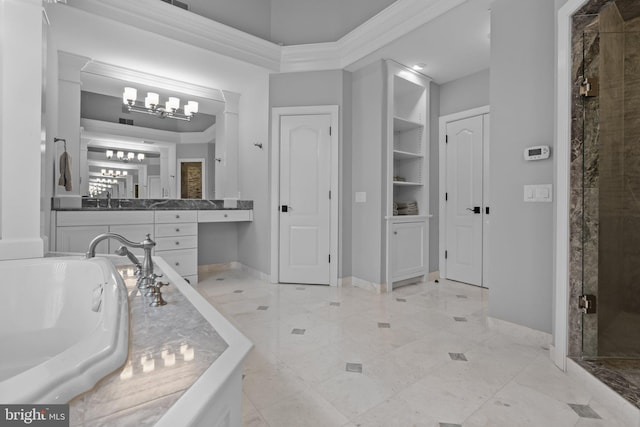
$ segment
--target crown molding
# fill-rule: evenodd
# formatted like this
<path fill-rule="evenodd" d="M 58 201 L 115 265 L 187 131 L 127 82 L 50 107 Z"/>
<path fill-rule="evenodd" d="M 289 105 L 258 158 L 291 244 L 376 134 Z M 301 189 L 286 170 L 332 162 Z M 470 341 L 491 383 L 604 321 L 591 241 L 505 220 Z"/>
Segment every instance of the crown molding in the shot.
<path fill-rule="evenodd" d="M 284 72 L 341 69 L 359 60 L 468 0 L 398 0 L 358 27 L 335 42 L 299 45 L 281 46 L 209 19 L 156 0 L 68 0 L 67 5 L 107 18 L 115 20 L 166 37 L 169 33 L 173 39 L 278 72 Z"/>
<path fill-rule="evenodd" d="M 127 24 L 131 26 L 167 37 L 217 53 L 269 69 L 277 72 L 280 67 L 280 46 L 276 44 L 163 2 L 156 0 L 68 0 L 67 5 L 106 18 Z"/>
<path fill-rule="evenodd" d="M 82 72 L 144 85 L 179 93 L 213 100 L 224 103 L 225 97 L 222 90 L 211 88 L 190 83 L 134 70 L 93 60 L 86 63 L 86 65 L 82 68 Z"/>

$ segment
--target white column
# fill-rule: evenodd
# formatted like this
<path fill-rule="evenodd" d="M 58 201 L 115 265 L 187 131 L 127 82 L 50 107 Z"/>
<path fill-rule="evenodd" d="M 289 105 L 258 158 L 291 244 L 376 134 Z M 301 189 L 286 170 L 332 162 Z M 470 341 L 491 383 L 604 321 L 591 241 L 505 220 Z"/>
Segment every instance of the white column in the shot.
<path fill-rule="evenodd" d="M 43 51 L 42 26 L 42 0 L 0 0 L 0 260 L 43 257 L 43 243 L 40 230 L 41 140 L 41 111 Z"/>
<path fill-rule="evenodd" d="M 215 159 L 216 157 L 215 172 L 215 198 L 218 199 L 239 197 L 238 175 L 239 153 L 239 116 L 238 112 L 240 95 L 229 91 L 223 91 L 225 98 L 225 112 L 221 115 L 217 116 L 216 120 Z"/>

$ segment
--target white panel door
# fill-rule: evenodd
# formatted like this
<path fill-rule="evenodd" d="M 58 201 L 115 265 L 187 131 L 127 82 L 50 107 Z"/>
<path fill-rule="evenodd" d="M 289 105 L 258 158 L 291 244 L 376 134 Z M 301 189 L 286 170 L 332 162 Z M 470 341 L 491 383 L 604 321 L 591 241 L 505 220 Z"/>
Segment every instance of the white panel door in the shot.
<path fill-rule="evenodd" d="M 330 280 L 329 254 L 330 250 L 330 202 L 329 198 L 330 182 L 330 133 L 331 115 L 298 115 L 281 117 L 280 148 L 280 230 L 279 281 L 285 283 L 329 284 Z"/>
<path fill-rule="evenodd" d="M 480 286 L 482 285 L 483 209 L 483 122 L 482 115 L 447 123 L 447 159 L 446 244 L 446 278 Z"/>

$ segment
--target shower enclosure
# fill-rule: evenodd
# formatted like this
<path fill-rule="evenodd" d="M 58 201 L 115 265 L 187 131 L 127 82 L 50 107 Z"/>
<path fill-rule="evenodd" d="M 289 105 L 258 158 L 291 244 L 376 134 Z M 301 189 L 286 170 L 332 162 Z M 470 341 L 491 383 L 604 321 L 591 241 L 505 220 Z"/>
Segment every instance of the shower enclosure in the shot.
<path fill-rule="evenodd" d="M 621 384 L 634 385 L 640 391 L 640 2 L 627 0 L 610 1 L 592 0 L 573 20 L 573 74 L 571 193 L 571 260 L 570 355 L 598 376 L 608 377 Z M 629 399 L 640 408 L 640 394 Z"/>

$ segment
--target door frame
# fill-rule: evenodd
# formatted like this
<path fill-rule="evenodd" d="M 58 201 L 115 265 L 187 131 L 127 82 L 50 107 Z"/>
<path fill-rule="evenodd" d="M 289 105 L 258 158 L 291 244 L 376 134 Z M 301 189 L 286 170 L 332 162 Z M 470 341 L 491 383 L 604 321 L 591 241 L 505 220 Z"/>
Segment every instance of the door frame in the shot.
<path fill-rule="evenodd" d="M 441 278 L 446 278 L 446 264 L 445 255 L 446 233 L 446 202 L 445 198 L 446 188 L 447 164 L 446 151 L 446 128 L 448 123 L 460 120 L 490 113 L 490 106 L 486 105 L 480 107 L 467 110 L 442 116 L 439 119 L 439 200 L 438 204 L 439 212 L 439 273 Z M 489 190 L 488 168 L 489 154 L 489 139 L 484 141 L 483 154 L 483 205 L 485 200 L 485 196 Z M 482 287 L 485 287 L 487 281 L 486 244 L 487 236 L 485 233 L 483 223 L 483 238 Z M 483 125 L 483 140 L 488 135 Z"/>
<path fill-rule="evenodd" d="M 330 137 L 331 150 L 330 163 L 330 189 L 331 193 L 330 208 L 330 242 L 329 246 L 331 259 L 336 261 L 330 263 L 330 286 L 338 286 L 339 282 L 338 278 L 339 250 L 339 209 L 340 203 L 339 178 L 339 105 L 319 105 L 315 106 L 272 107 L 271 138 L 271 218 L 271 270 L 270 279 L 272 283 L 279 283 L 279 247 L 280 227 L 279 214 L 280 184 L 279 180 L 280 170 L 280 120 L 282 116 L 301 115 L 321 115 L 326 114 L 330 115 L 332 133 Z"/>
<path fill-rule="evenodd" d="M 202 164 L 202 173 L 201 177 L 202 185 L 202 199 L 207 199 L 206 186 L 207 179 L 206 160 L 205 158 L 179 158 L 177 162 L 177 174 L 176 172 L 177 180 L 177 198 L 182 198 L 181 187 L 181 169 L 182 163 L 198 162 Z"/>

